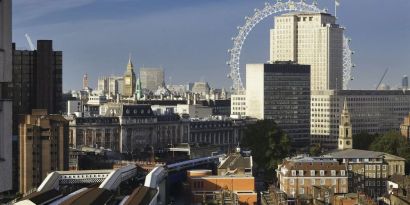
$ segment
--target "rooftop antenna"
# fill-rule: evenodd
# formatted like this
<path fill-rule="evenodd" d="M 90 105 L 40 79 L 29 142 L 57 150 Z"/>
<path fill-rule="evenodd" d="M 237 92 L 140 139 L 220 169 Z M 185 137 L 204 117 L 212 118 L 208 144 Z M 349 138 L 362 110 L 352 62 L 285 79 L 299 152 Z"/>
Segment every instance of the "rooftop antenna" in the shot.
<path fill-rule="evenodd" d="M 341 5 L 340 4 L 339 0 L 335 0 L 335 4 L 334 13 L 335 17 L 337 17 L 337 7 Z"/>
<path fill-rule="evenodd" d="M 29 45 L 31 51 L 37 50 L 36 49 L 33 44 L 29 35 L 26 33 L 25 36 Z"/>

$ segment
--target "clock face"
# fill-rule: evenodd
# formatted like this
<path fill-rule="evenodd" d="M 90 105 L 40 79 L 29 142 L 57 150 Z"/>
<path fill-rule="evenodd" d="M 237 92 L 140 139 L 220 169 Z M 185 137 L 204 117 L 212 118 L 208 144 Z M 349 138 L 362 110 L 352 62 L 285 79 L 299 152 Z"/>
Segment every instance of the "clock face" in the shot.
<path fill-rule="evenodd" d="M 125 78 L 125 83 L 126 85 L 130 85 L 131 83 L 131 82 L 130 78 Z"/>

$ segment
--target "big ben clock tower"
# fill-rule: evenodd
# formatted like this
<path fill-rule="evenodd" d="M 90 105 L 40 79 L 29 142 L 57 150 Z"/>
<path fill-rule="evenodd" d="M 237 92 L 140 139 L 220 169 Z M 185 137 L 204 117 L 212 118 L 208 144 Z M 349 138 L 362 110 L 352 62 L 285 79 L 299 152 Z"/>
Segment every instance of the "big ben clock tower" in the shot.
<path fill-rule="evenodd" d="M 131 97 L 134 95 L 135 89 L 135 83 L 136 79 L 135 74 L 133 69 L 133 65 L 131 61 L 131 57 L 130 55 L 129 60 L 127 65 L 127 69 L 124 75 L 124 79 L 123 94 L 124 97 Z"/>

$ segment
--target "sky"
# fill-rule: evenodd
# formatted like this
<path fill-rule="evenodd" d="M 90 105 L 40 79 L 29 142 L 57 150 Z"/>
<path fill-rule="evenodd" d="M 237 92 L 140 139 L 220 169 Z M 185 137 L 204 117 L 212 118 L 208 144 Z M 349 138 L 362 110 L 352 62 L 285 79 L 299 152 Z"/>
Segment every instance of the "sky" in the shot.
<path fill-rule="evenodd" d="M 63 90 L 80 89 L 82 85 L 82 76 L 87 72 L 90 80 L 90 87 L 96 87 L 98 76 L 123 75 L 130 53 L 137 74 L 139 67 L 163 67 L 166 76 L 167 84 L 183 84 L 202 80 L 207 81 L 215 88 L 230 88 L 232 81 L 226 77 L 229 71 L 226 62 L 229 56 L 227 52 L 232 46 L 231 38 L 237 35 L 237 26 L 244 25 L 244 17 L 253 15 L 255 8 L 262 9 L 265 2 L 276 3 L 273 0 L 107 0 L 13 0 L 13 39 L 18 49 L 28 49 L 28 44 L 24 36 L 27 32 L 33 41 L 44 39 L 53 40 L 54 49 L 63 51 Z M 390 67 L 383 82 L 394 87 L 400 86 L 402 75 L 410 75 L 410 0 L 341 0 L 337 13 L 338 23 L 346 28 L 345 33 L 351 40 L 351 47 L 355 52 L 353 60 L 356 65 L 353 71 L 354 80 L 348 85 L 352 89 L 375 89 L 385 69 Z M 241 54 L 241 70 L 242 80 L 245 81 L 245 63 L 265 63 L 269 58 L 269 29 L 273 27 L 273 15 L 260 22 L 248 36 Z M 334 0 L 318 0 L 319 8 L 327 8 L 333 14 Z"/>

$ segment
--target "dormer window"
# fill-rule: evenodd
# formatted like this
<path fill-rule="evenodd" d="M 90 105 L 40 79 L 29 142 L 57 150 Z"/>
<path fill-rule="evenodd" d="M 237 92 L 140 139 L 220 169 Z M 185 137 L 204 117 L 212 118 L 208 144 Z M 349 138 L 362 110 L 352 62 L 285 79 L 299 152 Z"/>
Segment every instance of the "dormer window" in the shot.
<path fill-rule="evenodd" d="M 292 176 L 296 176 L 296 170 L 292 170 L 291 173 Z"/>
<path fill-rule="evenodd" d="M 299 170 L 299 176 L 303 176 L 304 172 L 303 170 Z"/>

